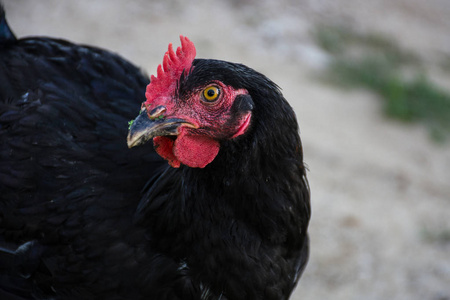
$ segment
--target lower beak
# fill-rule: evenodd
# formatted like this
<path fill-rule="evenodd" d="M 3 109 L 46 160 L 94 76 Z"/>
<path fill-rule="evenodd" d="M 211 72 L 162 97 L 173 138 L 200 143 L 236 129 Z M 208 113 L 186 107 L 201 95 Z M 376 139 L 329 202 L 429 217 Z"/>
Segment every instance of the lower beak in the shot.
<path fill-rule="evenodd" d="M 159 136 L 171 136 L 179 134 L 179 130 L 181 126 L 191 127 L 195 127 L 194 125 L 182 119 L 167 119 L 161 118 L 150 119 L 148 115 L 146 110 L 144 109 L 132 123 L 129 129 L 127 140 L 128 147 L 131 148 L 145 143 L 154 137 Z"/>

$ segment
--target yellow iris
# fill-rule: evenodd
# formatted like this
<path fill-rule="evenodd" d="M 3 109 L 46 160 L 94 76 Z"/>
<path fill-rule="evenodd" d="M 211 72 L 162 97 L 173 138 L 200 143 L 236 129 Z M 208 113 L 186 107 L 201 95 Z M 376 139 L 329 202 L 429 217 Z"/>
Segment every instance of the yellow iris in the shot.
<path fill-rule="evenodd" d="M 216 86 L 209 86 L 203 90 L 203 98 L 208 102 L 212 102 L 218 99 L 218 98 L 220 94 L 220 89 Z"/>

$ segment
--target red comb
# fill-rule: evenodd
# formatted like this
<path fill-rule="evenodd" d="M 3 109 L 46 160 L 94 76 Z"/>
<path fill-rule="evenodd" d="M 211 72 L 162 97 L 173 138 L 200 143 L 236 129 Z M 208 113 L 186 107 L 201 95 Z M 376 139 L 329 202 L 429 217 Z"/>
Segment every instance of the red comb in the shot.
<path fill-rule="evenodd" d="M 194 44 L 186 37 L 180 35 L 181 47 L 178 47 L 175 53 L 170 42 L 168 49 L 164 56 L 162 65 L 160 64 L 157 69 L 157 76 L 151 76 L 151 83 L 147 86 L 145 95 L 147 100 L 144 104 L 146 106 L 150 105 L 152 101 L 172 87 L 179 79 L 184 70 L 188 71 L 190 69 L 196 54 L 196 50 Z"/>

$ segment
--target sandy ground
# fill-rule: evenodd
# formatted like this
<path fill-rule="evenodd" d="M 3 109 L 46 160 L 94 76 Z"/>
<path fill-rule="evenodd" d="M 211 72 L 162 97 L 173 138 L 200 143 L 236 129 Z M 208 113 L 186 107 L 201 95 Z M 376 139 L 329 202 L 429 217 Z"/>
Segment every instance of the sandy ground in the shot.
<path fill-rule="evenodd" d="M 163 2 L 118 0 L 76 1 L 44 0 L 3 0 L 10 24 L 18 36 L 45 35 L 103 47 L 119 53 L 151 73 L 155 70 L 169 42 L 178 45 L 178 34 L 186 35 L 196 43 L 198 57 L 215 58 L 244 63 L 264 73 L 281 86 L 285 95 L 294 107 L 298 116 L 312 191 L 313 216 L 310 229 L 312 250 L 310 262 L 292 299 L 420 299 L 441 300 L 450 299 L 450 144 L 439 145 L 431 142 L 426 129 L 420 125 L 408 126 L 382 117 L 379 99 L 365 90 L 347 91 L 326 85 L 313 76 L 323 69 L 329 58 L 313 42 L 311 32 L 317 24 L 337 24 L 343 22 L 362 32 L 379 32 L 394 39 L 401 45 L 415 52 L 425 60 L 430 76 L 450 90 L 450 83 L 438 68 L 441 58 L 450 57 L 450 2 L 446 0 L 377 0 L 369 1 L 343 0 L 215 1 L 198 0 L 189 2 L 172 0 Z"/>

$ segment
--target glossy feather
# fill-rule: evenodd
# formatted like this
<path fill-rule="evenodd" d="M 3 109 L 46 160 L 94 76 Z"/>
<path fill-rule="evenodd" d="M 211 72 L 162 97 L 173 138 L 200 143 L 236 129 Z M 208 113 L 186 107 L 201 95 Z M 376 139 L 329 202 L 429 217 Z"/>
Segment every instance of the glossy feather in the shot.
<path fill-rule="evenodd" d="M 117 55 L 97 48 L 73 44 L 66 41 L 46 38 L 16 39 L 2 17 L 0 27 L 0 299 L 288 299 L 307 261 L 308 251 L 307 227 L 310 215 L 309 193 L 295 115 L 275 84 L 264 76 L 242 65 L 213 60 L 194 60 L 194 71 L 178 85 L 182 94 L 209 80 L 217 79 L 237 88 L 247 88 L 252 98 L 238 100 L 236 105 L 255 106 L 250 131 L 236 139 L 221 141 L 220 152 L 214 161 L 203 169 L 183 167 L 175 169 L 155 153 L 151 143 L 128 150 L 126 143 L 127 123 L 136 116 L 143 101 L 148 78 L 136 67 Z"/>

